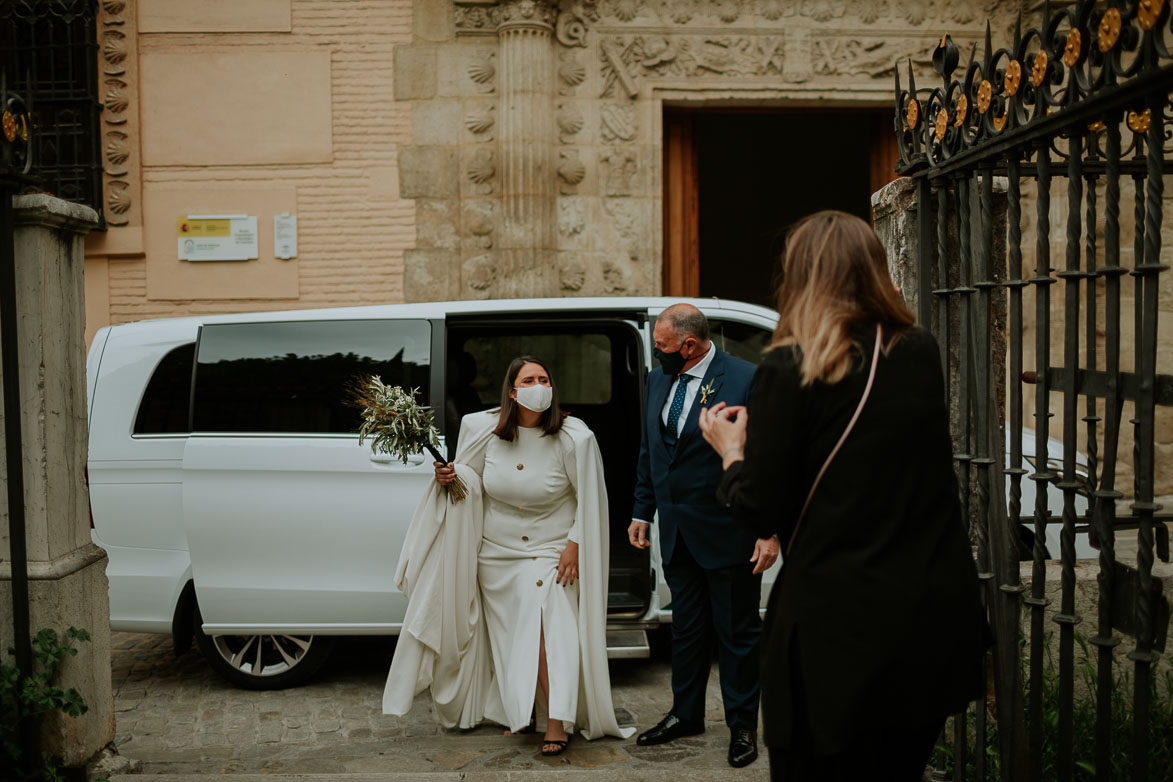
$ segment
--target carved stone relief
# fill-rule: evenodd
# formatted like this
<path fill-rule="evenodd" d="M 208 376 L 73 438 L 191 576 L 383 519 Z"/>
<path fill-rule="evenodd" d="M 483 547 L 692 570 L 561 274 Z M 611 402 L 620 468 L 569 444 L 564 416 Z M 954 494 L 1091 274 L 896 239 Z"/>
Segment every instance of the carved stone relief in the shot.
<path fill-rule="evenodd" d="M 495 123 L 495 115 L 496 107 L 491 104 L 485 104 L 472 109 L 465 119 L 465 126 L 474 137 L 474 141 L 485 142 L 494 140 L 492 130 Z"/>
<path fill-rule="evenodd" d="M 102 212 L 109 227 L 118 227 L 142 223 L 137 202 L 141 186 L 137 156 L 138 110 L 132 110 L 132 96 L 137 95 L 137 61 L 133 53 L 138 47 L 133 45 L 136 34 L 134 7 L 124 0 L 103 0 L 98 20 L 99 62 L 104 110 L 101 116 L 103 181 L 104 201 Z"/>
<path fill-rule="evenodd" d="M 604 153 L 600 160 L 603 166 L 602 189 L 603 195 L 610 196 L 620 196 L 631 195 L 633 191 L 633 181 L 638 171 L 637 157 L 634 151 L 620 149 L 610 149 Z"/>
<path fill-rule="evenodd" d="M 558 203 L 558 231 L 560 235 L 568 239 L 581 234 L 586 224 L 584 207 L 580 198 L 559 198 Z"/>
<path fill-rule="evenodd" d="M 488 249 L 492 247 L 495 229 L 494 208 L 497 202 L 487 199 L 467 200 L 463 206 L 461 221 L 461 233 L 466 246 Z"/>
<path fill-rule="evenodd" d="M 577 292 L 583 288 L 586 277 L 586 270 L 585 263 L 579 258 L 571 256 L 562 259 L 559 265 L 559 283 L 561 290 L 569 292 Z"/>
<path fill-rule="evenodd" d="M 488 148 L 481 148 L 476 150 L 471 154 L 466 172 L 468 179 L 475 187 L 474 192 L 481 195 L 491 194 L 493 190 L 492 182 L 496 174 L 495 152 Z"/>
<path fill-rule="evenodd" d="M 613 256 L 604 260 L 602 268 L 603 274 L 603 292 L 610 295 L 622 294 L 627 292 L 632 274 L 632 260 L 638 261 L 638 258 L 633 258 L 625 253 Z"/>
<path fill-rule="evenodd" d="M 574 149 L 560 151 L 557 169 L 557 175 L 560 181 L 558 190 L 563 194 L 572 194 L 577 192 L 577 186 L 584 180 L 586 173 L 586 166 L 580 158 L 578 150 Z"/>
<path fill-rule="evenodd" d="M 611 217 L 616 233 L 624 244 L 628 246 L 639 246 L 639 227 L 641 223 L 638 204 L 630 199 L 622 198 L 620 199 L 605 199 L 603 203 L 605 213 Z"/>
<path fill-rule="evenodd" d="M 562 144 L 571 143 L 574 136 L 580 132 L 584 126 L 585 119 L 572 102 L 559 102 L 556 107 L 555 121 L 559 131 L 559 139 Z"/>
<path fill-rule="evenodd" d="M 604 104 L 600 110 L 600 133 L 603 140 L 609 142 L 619 141 L 624 142 L 632 141 L 636 134 L 636 111 L 634 106 L 630 104 Z"/>
<path fill-rule="evenodd" d="M 468 294 L 473 298 L 489 298 L 493 284 L 497 277 L 497 267 L 492 254 L 481 254 L 465 260 L 461 268 L 461 279 Z"/>
<path fill-rule="evenodd" d="M 496 69 L 496 54 L 492 52 L 486 52 L 475 57 L 469 65 L 467 72 L 470 79 L 480 92 L 491 93 L 495 91 Z"/>
<path fill-rule="evenodd" d="M 557 70 L 560 83 L 559 92 L 563 95 L 572 94 L 575 88 L 582 84 L 587 75 L 586 67 L 568 52 L 563 52 L 562 57 L 562 63 Z"/>

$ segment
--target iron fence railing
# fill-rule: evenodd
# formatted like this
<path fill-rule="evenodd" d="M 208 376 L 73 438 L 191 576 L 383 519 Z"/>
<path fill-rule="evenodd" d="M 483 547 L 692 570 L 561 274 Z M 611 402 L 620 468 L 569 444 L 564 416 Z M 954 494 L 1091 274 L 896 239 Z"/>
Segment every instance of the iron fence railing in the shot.
<path fill-rule="evenodd" d="M 936 331 L 958 409 L 957 460 L 963 501 L 972 520 L 978 567 L 995 636 L 993 708 L 978 706 L 970 719 L 956 718 L 950 738 L 952 763 L 938 762 L 937 777 L 1014 780 L 1073 779 L 1081 752 L 1096 779 L 1110 779 L 1114 755 L 1127 748 L 1131 780 L 1165 779 L 1173 768 L 1151 769 L 1149 723 L 1153 675 L 1168 627 L 1168 606 L 1152 573 L 1155 557 L 1168 561 L 1167 515 L 1154 500 L 1156 407 L 1173 404 L 1173 377 L 1158 371 L 1159 288 L 1169 269 L 1160 263 L 1164 174 L 1171 173 L 1168 123 L 1173 120 L 1170 3 L 1156 0 L 1078 1 L 1054 11 L 1047 2 L 1037 26 L 1017 25 L 1010 46 L 994 50 L 988 24 L 983 52 L 972 51 L 964 69 L 957 46 L 945 35 L 932 56 L 940 84 L 919 90 L 909 63 L 906 89 L 897 71 L 895 105 L 901 159 L 897 171 L 917 181 L 919 233 L 919 319 Z M 1076 692 L 1076 534 L 1089 534 L 1099 547 L 1095 628 L 1088 639 L 1096 659 L 1094 748 L 1076 747 L 1073 727 Z M 1051 619 L 1058 628 L 1057 731 L 1053 760 L 1044 761 L 1044 664 L 1048 649 L 1045 535 L 1050 524 L 1061 524 L 1059 606 Z M 1128 748 L 1113 746 L 1113 662 L 1118 653 L 1131 663 L 1132 739 Z M 1135 187 L 1132 264 L 1125 267 L 1121 244 L 1122 179 Z M 1035 470 L 1023 470 L 1024 389 L 1034 385 Z M 1023 184 L 1033 185 L 1035 269 L 1024 270 Z M 1048 458 L 1052 392 L 1061 397 L 1062 466 L 1053 470 Z M 1005 266 L 995 252 L 995 179 L 1006 178 Z M 1019 578 L 1019 524 L 1034 526 L 1030 587 Z M 1034 294 L 1034 368 L 1024 360 L 1024 296 L 1028 289 Z M 1061 257 L 1052 248 L 1052 196 L 1066 179 L 1061 247 Z M 1124 531 L 1137 531 L 1136 562 L 1117 562 L 1116 537 Z M 1125 275 L 1133 277 L 1132 346 L 1122 326 Z M 994 352 L 997 308 L 1007 309 L 1005 364 Z M 1127 490 L 1114 484 L 1121 460 L 1132 462 L 1129 513 L 1119 512 Z M 1054 520 L 1048 508 L 1048 487 L 1062 492 L 1062 513 Z M 1022 508 L 1023 479 L 1036 482 L 1034 508 Z M 1133 425 L 1133 452 L 1120 456 L 1123 424 Z M 1022 611 L 1026 610 L 1026 664 L 1019 664 Z M 1087 442 L 1086 471 L 1076 458 L 1081 426 Z M 1052 288 L 1063 286 L 1062 313 L 1052 312 Z M 1078 515 L 1077 495 L 1091 496 L 1090 514 Z M 1062 335 L 1062 352 L 1052 353 L 1052 328 Z M 992 727 L 997 729 L 997 748 L 986 753 Z"/>

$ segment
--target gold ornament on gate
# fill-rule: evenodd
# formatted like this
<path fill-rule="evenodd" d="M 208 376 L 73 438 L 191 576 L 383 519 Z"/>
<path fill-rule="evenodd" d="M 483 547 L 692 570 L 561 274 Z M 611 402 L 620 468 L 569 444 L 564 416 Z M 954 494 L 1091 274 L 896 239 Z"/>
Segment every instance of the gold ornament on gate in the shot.
<path fill-rule="evenodd" d="M 919 103 L 914 99 L 910 99 L 906 108 L 906 123 L 909 129 L 915 129 L 919 121 Z"/>
<path fill-rule="evenodd" d="M 968 97 L 965 95 L 961 95 L 958 100 L 956 108 L 956 112 L 953 126 L 961 128 L 964 123 L 968 112 Z"/>
<path fill-rule="evenodd" d="M 1008 114 L 1009 106 L 1007 105 L 1001 116 L 995 117 L 992 120 L 993 127 L 996 132 L 1001 132 L 1005 126 L 1008 118 Z"/>
<path fill-rule="evenodd" d="M 1151 126 L 1151 111 L 1147 109 L 1139 113 L 1134 111 L 1130 111 L 1127 116 L 1127 123 L 1130 129 L 1137 133 L 1146 133 Z"/>
<path fill-rule="evenodd" d="M 1097 132 L 1104 129 L 1105 125 L 1104 121 L 1096 121 L 1088 124 L 1088 130 L 1092 132 Z"/>
<path fill-rule="evenodd" d="M 1164 4 L 1164 0 L 1141 0 L 1137 9 L 1137 22 L 1142 29 L 1147 31 L 1154 29 L 1158 22 L 1163 10 Z"/>
<path fill-rule="evenodd" d="M 1114 47 L 1119 38 L 1122 24 L 1120 11 L 1116 8 L 1109 8 L 1102 17 L 1098 28 L 1097 43 L 1099 49 L 1102 53 L 1106 53 Z"/>
<path fill-rule="evenodd" d="M 977 106 L 979 113 L 984 115 L 989 110 L 992 99 L 992 86 L 989 80 L 983 80 L 978 87 L 977 98 Z"/>
<path fill-rule="evenodd" d="M 1046 51 L 1040 50 L 1035 57 L 1032 73 L 1032 82 L 1035 87 L 1041 87 L 1046 78 L 1049 61 Z"/>
<path fill-rule="evenodd" d="M 15 116 L 9 111 L 5 111 L 0 122 L 5 139 L 10 143 L 14 141 L 17 135 L 18 127 Z"/>
<path fill-rule="evenodd" d="M 1082 52 L 1082 37 L 1079 29 L 1074 28 L 1069 31 L 1063 55 L 1063 62 L 1069 68 L 1074 67 L 1077 63 Z"/>
<path fill-rule="evenodd" d="M 938 113 L 935 124 L 935 136 L 938 141 L 943 141 L 946 134 L 948 123 L 948 112 L 945 108 L 941 108 Z"/>
<path fill-rule="evenodd" d="M 1012 60 L 1007 67 L 1004 77 L 1004 88 L 1007 95 L 1012 96 L 1018 92 L 1021 83 L 1022 73 L 1022 67 L 1020 62 L 1016 60 Z"/>

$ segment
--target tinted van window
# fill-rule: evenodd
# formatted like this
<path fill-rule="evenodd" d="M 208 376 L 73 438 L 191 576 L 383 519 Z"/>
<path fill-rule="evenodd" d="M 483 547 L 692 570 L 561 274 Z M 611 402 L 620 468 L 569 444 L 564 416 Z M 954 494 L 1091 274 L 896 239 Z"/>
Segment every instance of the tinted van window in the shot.
<path fill-rule="evenodd" d="M 710 323 L 710 336 L 712 341 L 719 349 L 728 354 L 755 364 L 761 363 L 763 352 L 771 339 L 772 331 L 758 326 L 734 321 L 711 318 Z"/>
<path fill-rule="evenodd" d="M 360 425 L 360 411 L 349 403 L 353 386 L 376 374 L 387 384 L 419 389 L 419 401 L 427 403 L 430 327 L 426 321 L 358 320 L 210 325 L 202 329 L 198 347 L 192 429 L 205 432 L 355 433 Z"/>
<path fill-rule="evenodd" d="M 155 368 L 140 402 L 134 425 L 134 434 L 168 434 L 187 433 L 189 429 L 190 397 L 195 344 L 189 343 L 170 350 Z"/>

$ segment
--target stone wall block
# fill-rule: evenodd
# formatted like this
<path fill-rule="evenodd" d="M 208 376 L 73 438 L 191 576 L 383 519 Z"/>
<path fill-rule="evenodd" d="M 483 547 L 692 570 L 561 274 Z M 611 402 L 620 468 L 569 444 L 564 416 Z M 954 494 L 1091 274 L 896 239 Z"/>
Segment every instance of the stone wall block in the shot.
<path fill-rule="evenodd" d="M 459 293 L 460 284 L 459 255 L 456 251 L 439 249 L 409 249 L 404 252 L 404 296 L 407 301 L 439 301 L 460 298 Z"/>
<path fill-rule="evenodd" d="M 435 97 L 437 89 L 437 52 L 435 47 L 427 47 L 400 45 L 394 48 L 393 60 L 394 80 L 394 95 L 396 100 L 427 100 Z"/>
<path fill-rule="evenodd" d="M 78 719 L 54 715 L 43 724 L 42 747 L 47 755 L 60 755 L 67 766 L 81 766 L 112 739 L 114 728 L 110 670 L 109 610 L 105 552 L 90 542 L 88 499 L 83 477 L 87 453 L 87 425 L 84 326 L 85 309 L 83 276 L 84 234 L 98 223 L 94 210 L 44 195 L 14 197 L 18 338 L 26 540 L 28 557 L 30 632 L 34 635 L 46 627 L 60 634 L 72 625 L 90 631 L 94 642 L 80 644 L 78 657 L 68 658 L 61 672 L 60 687 L 76 687 L 91 708 Z M 13 644 L 12 571 L 7 504 L 0 505 L 0 650 Z M 7 468 L 0 459 L 0 496 L 7 496 Z M 0 407 L 0 439 L 4 436 L 3 411 Z"/>
<path fill-rule="evenodd" d="M 441 249 L 454 250 L 460 248 L 460 239 L 456 229 L 458 214 L 458 202 L 454 199 L 417 199 L 417 247 L 424 249 Z"/>
<path fill-rule="evenodd" d="M 400 193 L 402 198 L 437 198 L 458 195 L 460 190 L 457 149 L 448 147 L 417 146 L 401 148 L 398 153 Z"/>
<path fill-rule="evenodd" d="M 427 139 L 429 144 L 439 146 L 460 144 L 462 119 L 460 102 L 453 100 L 443 100 L 437 99 L 416 104 L 412 110 L 413 130 L 416 138 Z"/>
<path fill-rule="evenodd" d="M 412 3 L 413 11 L 413 33 L 417 39 L 430 42 L 439 42 L 451 40 L 455 33 L 452 13 L 448 2 L 425 1 Z"/>

